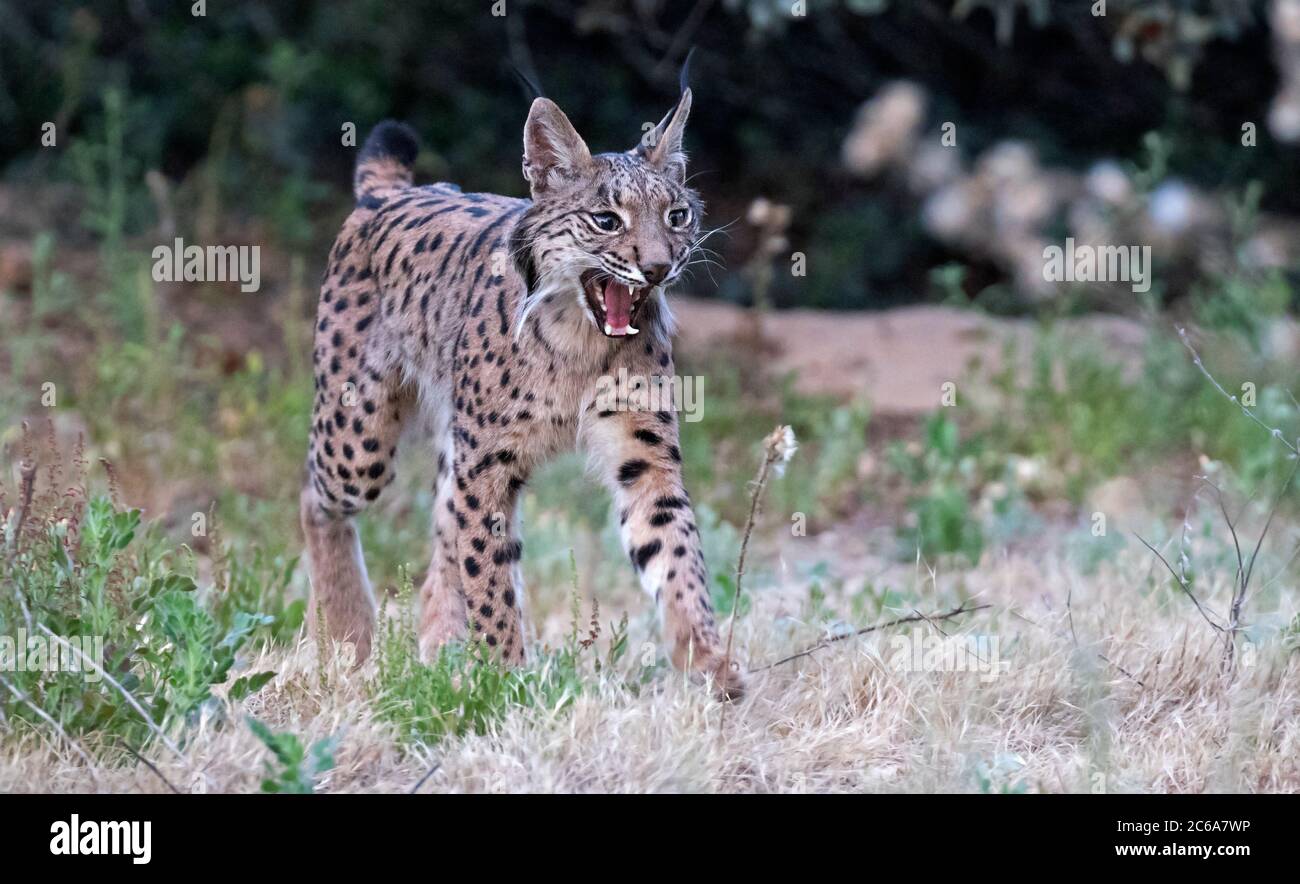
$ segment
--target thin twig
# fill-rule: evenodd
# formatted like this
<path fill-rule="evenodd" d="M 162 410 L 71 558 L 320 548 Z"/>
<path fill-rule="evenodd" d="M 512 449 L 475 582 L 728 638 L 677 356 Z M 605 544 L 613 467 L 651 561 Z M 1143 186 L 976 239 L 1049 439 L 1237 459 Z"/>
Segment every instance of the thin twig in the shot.
<path fill-rule="evenodd" d="M 1236 637 L 1241 628 L 1240 623 L 1240 614 L 1246 598 L 1256 562 L 1264 540 L 1272 524 L 1283 497 L 1293 482 L 1300 466 L 1300 459 L 1297 459 L 1290 472 L 1275 497 L 1263 528 L 1252 551 L 1243 573 L 1239 571 L 1240 577 L 1231 602 L 1227 641 L 1228 645 L 1224 661 L 1224 670 L 1231 669 L 1234 663 Z"/>
<path fill-rule="evenodd" d="M 1134 534 L 1144 546 L 1153 553 L 1166 568 L 1179 586 L 1190 599 L 1207 623 L 1214 629 L 1220 633 L 1225 633 L 1227 628 L 1210 618 L 1210 612 L 1191 591 L 1186 578 L 1175 571 L 1163 555 L 1140 535 Z"/>
<path fill-rule="evenodd" d="M 947 620 L 963 614 L 991 608 L 990 604 L 971 605 L 966 601 L 959 606 L 947 612 L 926 615 L 918 613 L 861 628 L 853 632 L 831 636 L 804 650 L 766 665 L 749 670 L 750 673 L 764 671 L 810 655 L 834 643 L 884 629 L 915 622 L 927 622 Z"/>
<path fill-rule="evenodd" d="M 726 676 L 730 677 L 735 624 L 741 604 L 742 585 L 749 543 L 755 524 L 762 496 L 765 490 L 774 464 L 787 461 L 795 453 L 796 445 L 792 429 L 787 426 L 778 426 L 763 442 L 763 456 L 751 495 L 750 506 L 738 557 L 735 584 L 723 665 L 727 668 Z M 720 717 L 720 728 L 725 728 L 726 710 L 725 705 Z"/>
<path fill-rule="evenodd" d="M 1181 341 L 1191 355 L 1194 365 L 1221 394 L 1240 409 L 1242 413 L 1259 426 L 1267 431 L 1294 455 L 1300 455 L 1300 451 L 1295 444 L 1288 441 L 1280 429 L 1269 425 L 1260 418 L 1248 407 L 1241 403 L 1237 396 L 1228 392 L 1214 377 L 1205 366 L 1199 354 L 1190 342 L 1186 329 L 1180 327 L 1178 331 Z"/>
<path fill-rule="evenodd" d="M 123 741 L 122 745 L 128 752 L 151 771 L 175 794 L 183 794 L 179 789 L 168 780 L 154 764 L 133 748 L 130 744 Z"/>
<path fill-rule="evenodd" d="M 1096 656 L 1107 664 L 1113 667 L 1123 675 L 1145 689 L 1147 685 L 1139 678 L 1101 652 L 1096 650 Z M 1049 628 L 1014 609 L 1008 609 L 1011 615 L 1021 620 L 1060 638 L 1065 638 L 1062 634 Z M 1074 636 L 1074 645 L 1078 648 L 1077 636 Z M 1073 632 L 1072 614 L 1070 614 L 1071 629 Z M 1069 613 L 1069 601 L 1067 597 L 1067 613 Z"/>
<path fill-rule="evenodd" d="M 1243 595 L 1247 590 L 1259 552 L 1265 537 L 1275 517 L 1282 498 L 1293 482 L 1300 467 L 1300 459 L 1298 459 L 1275 497 L 1264 527 L 1249 558 L 1242 581 L 1242 591 Z"/>
<path fill-rule="evenodd" d="M 26 457 L 19 465 L 20 477 L 19 506 L 12 537 L 8 538 L 8 558 L 12 559 L 15 554 L 19 551 L 25 522 L 29 512 L 33 496 L 35 476 L 37 468 L 35 461 Z"/>
<path fill-rule="evenodd" d="M 730 616 L 726 649 L 726 658 L 730 661 L 733 644 L 734 627 L 740 605 L 742 585 L 749 542 L 755 525 L 760 499 L 766 486 L 770 468 L 775 456 L 770 448 L 765 445 L 764 456 L 759 469 L 751 497 L 750 506 L 742 538 L 738 559 L 732 609 Z"/>
<path fill-rule="evenodd" d="M 1164 563 L 1207 621 L 1225 637 L 1224 670 L 1231 669 L 1234 663 L 1236 636 L 1241 628 L 1241 614 L 1257 558 L 1284 495 L 1292 483 L 1300 466 L 1300 440 L 1295 443 L 1288 441 L 1281 429 L 1267 424 L 1254 411 L 1225 389 L 1207 368 L 1198 352 L 1191 343 L 1186 329 L 1179 327 L 1179 338 L 1190 354 L 1194 365 L 1215 389 L 1233 404 L 1237 406 L 1246 417 L 1266 431 L 1289 451 L 1295 464 L 1276 495 L 1263 528 L 1248 560 L 1244 558 L 1235 525 L 1228 512 L 1222 492 L 1214 483 L 1202 477 L 1202 481 L 1216 491 L 1221 512 L 1232 537 L 1237 564 L 1227 626 L 1223 627 L 1212 623 L 1198 600 L 1190 591 L 1185 575 L 1178 575 L 1151 545 L 1139 538 Z M 1287 390 L 1292 402 L 1297 404 L 1295 396 Z"/>
<path fill-rule="evenodd" d="M 436 771 L 440 769 L 441 761 L 434 763 L 429 769 L 409 791 L 408 794 L 416 794 L 419 790 L 432 776 Z"/>
<path fill-rule="evenodd" d="M 1244 599 L 1246 583 L 1242 580 L 1247 571 L 1241 548 L 1239 537 L 1235 524 L 1228 511 L 1222 490 L 1207 477 L 1200 477 L 1201 481 L 1213 489 L 1216 493 L 1221 514 L 1229 530 L 1237 563 L 1230 606 L 1228 634 L 1225 638 L 1225 650 L 1222 669 L 1226 671 L 1231 669 L 1235 652 L 1235 643 L 1234 639 L 1242 603 Z M 1186 532 L 1186 517 L 1183 528 Z"/>
<path fill-rule="evenodd" d="M 1221 488 L 1207 477 L 1203 476 L 1199 480 L 1213 489 L 1216 493 L 1220 510 L 1231 536 L 1237 561 L 1237 571 L 1234 581 L 1234 585 L 1239 585 L 1245 569 L 1244 561 L 1237 531 L 1233 520 L 1228 512 L 1225 500 Z"/>

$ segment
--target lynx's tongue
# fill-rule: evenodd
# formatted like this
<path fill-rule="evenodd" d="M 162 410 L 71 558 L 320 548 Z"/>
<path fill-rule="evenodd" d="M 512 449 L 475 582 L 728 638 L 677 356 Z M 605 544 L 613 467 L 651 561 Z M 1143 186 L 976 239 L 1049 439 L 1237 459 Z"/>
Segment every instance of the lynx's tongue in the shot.
<path fill-rule="evenodd" d="M 605 323 L 604 332 L 608 335 L 617 336 L 636 335 L 639 330 L 630 326 L 633 298 L 632 290 L 627 286 L 611 279 L 605 282 L 603 290 L 603 301 L 605 313 Z"/>

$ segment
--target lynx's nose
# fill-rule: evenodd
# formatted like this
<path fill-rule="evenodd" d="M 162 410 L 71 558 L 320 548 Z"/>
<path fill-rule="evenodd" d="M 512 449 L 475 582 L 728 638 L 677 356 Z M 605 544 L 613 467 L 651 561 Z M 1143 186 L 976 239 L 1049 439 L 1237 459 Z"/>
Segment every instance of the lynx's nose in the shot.
<path fill-rule="evenodd" d="M 653 263 L 640 266 L 640 270 L 643 276 L 650 285 L 656 285 L 663 281 L 670 269 L 670 265 L 666 263 Z"/>

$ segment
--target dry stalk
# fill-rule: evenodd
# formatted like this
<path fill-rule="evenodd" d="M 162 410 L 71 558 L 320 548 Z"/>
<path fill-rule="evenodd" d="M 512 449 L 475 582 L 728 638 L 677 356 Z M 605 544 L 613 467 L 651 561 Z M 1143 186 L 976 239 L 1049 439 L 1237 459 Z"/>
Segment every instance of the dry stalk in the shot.
<path fill-rule="evenodd" d="M 423 785 L 441 768 L 441 761 L 435 761 L 426 772 L 409 790 L 407 794 L 416 794 Z"/>
<path fill-rule="evenodd" d="M 123 741 L 121 745 L 138 761 L 144 765 L 175 794 L 183 794 L 154 764 L 131 746 L 130 744 Z"/>
<path fill-rule="evenodd" d="M 1228 511 L 1221 489 L 1207 478 L 1201 476 L 1201 481 L 1216 492 L 1219 507 L 1232 539 L 1237 565 L 1228 617 L 1224 623 L 1216 623 L 1209 615 L 1208 610 L 1190 590 L 1184 567 L 1187 558 L 1184 553 L 1177 572 L 1153 546 L 1139 536 L 1139 540 L 1162 562 L 1209 625 L 1222 635 L 1225 645 L 1222 670 L 1230 675 L 1235 663 L 1235 647 L 1237 634 L 1243 629 L 1241 615 L 1259 552 L 1276 515 L 1282 499 L 1294 480 L 1300 467 L 1300 440 L 1295 443 L 1290 442 L 1280 428 L 1269 425 L 1235 395 L 1228 392 L 1206 367 L 1202 358 L 1191 342 L 1186 329 L 1179 327 L 1180 341 L 1190 354 L 1193 364 L 1212 386 L 1247 417 L 1285 447 L 1294 463 L 1272 502 L 1265 524 L 1249 557 L 1244 557 L 1235 524 Z M 1186 516 L 1184 522 L 1184 543 L 1186 532 Z"/>
<path fill-rule="evenodd" d="M 1217 391 L 1239 408 L 1245 416 L 1265 430 L 1291 452 L 1293 456 L 1300 455 L 1300 451 L 1295 443 L 1289 442 L 1281 430 L 1266 423 L 1250 408 L 1244 405 L 1237 396 L 1228 392 L 1214 377 L 1205 366 L 1199 354 L 1190 342 L 1186 329 L 1179 327 L 1179 335 L 1182 342 L 1191 355 L 1193 363 Z"/>
<path fill-rule="evenodd" d="M 796 449 L 793 432 L 789 426 L 778 426 L 763 442 L 763 456 L 752 490 L 749 510 L 742 538 L 736 570 L 735 588 L 729 622 L 725 656 L 727 666 L 731 665 L 735 623 L 741 603 L 742 585 L 750 539 L 754 528 L 762 497 L 769 481 L 774 464 L 787 462 Z"/>
<path fill-rule="evenodd" d="M 30 458 L 24 458 L 19 465 L 19 501 L 17 515 L 8 544 L 9 548 L 8 553 L 10 558 L 17 554 L 21 545 L 22 537 L 25 523 L 30 511 L 34 490 L 35 478 L 37 469 L 35 461 Z"/>
<path fill-rule="evenodd" d="M 729 668 L 736 665 L 732 659 L 735 624 L 741 604 L 743 580 L 750 539 L 754 529 L 762 498 L 774 469 L 779 472 L 797 450 L 797 444 L 792 428 L 786 425 L 780 425 L 763 441 L 763 455 L 751 493 L 750 506 L 742 538 L 736 569 L 736 576 L 723 665 Z M 725 727 L 727 705 L 723 706 L 719 727 Z"/>
<path fill-rule="evenodd" d="M 1095 655 L 1105 663 L 1113 667 L 1119 672 L 1145 689 L 1147 685 L 1138 677 L 1119 664 L 1112 660 L 1102 652 L 1096 650 Z M 1073 619 L 1072 606 L 1073 585 L 1072 582 L 1067 592 L 1066 606 L 1068 623 L 1072 642 L 1075 647 L 1079 648 L 1079 642 Z M 1026 622 L 1043 629 L 1047 628 L 1017 612 L 1012 611 L 1013 614 Z"/>
<path fill-rule="evenodd" d="M 834 643 L 884 629 L 911 623 L 924 622 L 932 626 L 937 622 L 951 619 L 964 614 L 990 608 L 990 604 L 972 605 L 967 601 L 957 607 L 945 612 L 929 614 L 917 613 L 861 628 L 852 632 L 831 636 L 806 649 L 766 665 L 749 670 L 751 673 L 764 671 L 801 658 L 809 656 L 817 651 Z"/>

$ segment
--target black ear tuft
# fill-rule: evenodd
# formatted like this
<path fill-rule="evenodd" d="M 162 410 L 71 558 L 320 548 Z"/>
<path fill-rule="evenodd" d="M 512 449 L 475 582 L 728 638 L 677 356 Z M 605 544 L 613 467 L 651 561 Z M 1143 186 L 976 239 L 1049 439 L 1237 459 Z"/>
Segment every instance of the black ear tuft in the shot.
<path fill-rule="evenodd" d="M 535 98 L 545 97 L 543 91 L 538 83 L 516 65 L 511 62 L 510 67 L 512 72 L 526 92 L 526 97 L 530 102 Z"/>
<path fill-rule="evenodd" d="M 679 76 L 679 92 L 685 92 L 690 86 L 690 69 L 692 60 L 695 53 L 695 48 L 693 45 L 689 50 L 682 65 Z"/>

